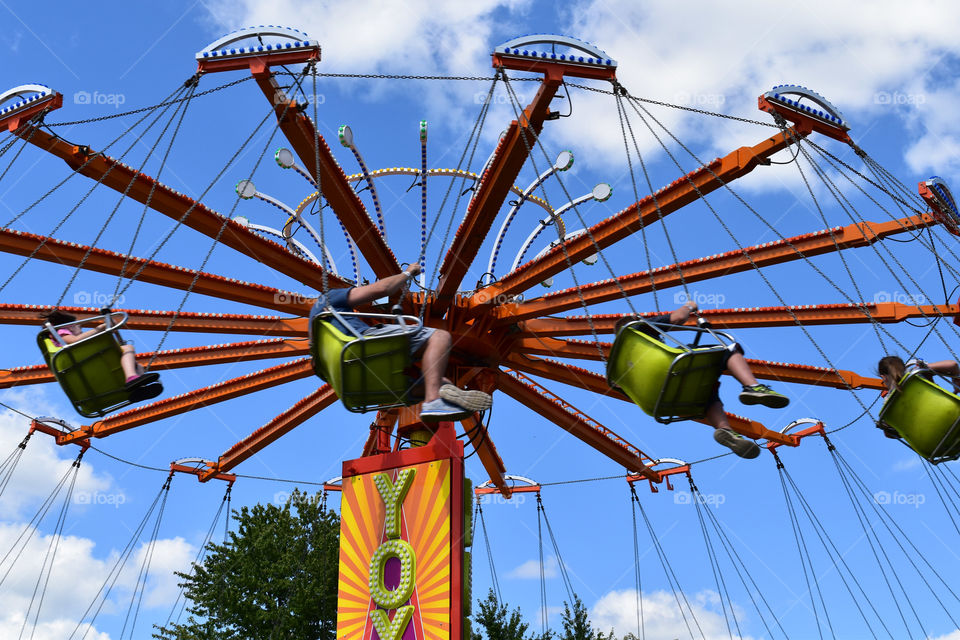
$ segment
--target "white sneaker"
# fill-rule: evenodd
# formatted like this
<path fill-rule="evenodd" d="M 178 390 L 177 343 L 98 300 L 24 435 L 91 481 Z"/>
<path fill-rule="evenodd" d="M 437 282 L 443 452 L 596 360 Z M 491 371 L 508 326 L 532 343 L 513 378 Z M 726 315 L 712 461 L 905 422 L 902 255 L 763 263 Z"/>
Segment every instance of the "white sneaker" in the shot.
<path fill-rule="evenodd" d="M 488 409 L 492 406 L 492 398 L 490 394 L 477 390 L 470 390 L 462 389 L 452 384 L 445 384 L 440 387 L 439 394 L 442 399 L 463 408 L 474 412 L 481 411 Z"/>
<path fill-rule="evenodd" d="M 446 401 L 442 397 L 433 401 L 424 403 L 421 408 L 420 417 L 421 421 L 425 422 L 454 421 L 463 419 L 472 416 L 474 412 Z"/>

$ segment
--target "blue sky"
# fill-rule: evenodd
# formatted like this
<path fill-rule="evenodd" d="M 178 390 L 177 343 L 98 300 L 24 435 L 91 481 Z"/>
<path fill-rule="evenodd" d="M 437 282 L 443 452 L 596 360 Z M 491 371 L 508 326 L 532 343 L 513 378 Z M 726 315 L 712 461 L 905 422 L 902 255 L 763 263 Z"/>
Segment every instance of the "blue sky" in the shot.
<path fill-rule="evenodd" d="M 0 0 L 0 90 L 37 81 L 61 91 L 65 107 L 47 118 L 51 124 L 93 118 L 157 103 L 195 72 L 194 54 L 227 31 L 252 24 L 281 24 L 302 28 L 323 45 L 322 72 L 490 76 L 489 51 L 519 33 L 556 32 L 594 42 L 619 62 L 618 77 L 634 96 L 768 122 L 755 98 L 778 83 L 812 87 L 841 108 L 857 144 L 910 188 L 934 173 L 956 183 L 960 147 L 953 128 L 960 52 L 953 30 L 959 11 L 948 2 L 872 3 L 867 8 L 816 1 L 788 9 L 744 3 L 687 7 L 615 0 L 565 3 L 490 1 L 441 5 L 429 2 L 165 2 L 146 6 L 115 2 L 57 7 Z M 945 263 L 943 284 L 931 252 L 918 241 L 854 250 L 694 284 L 689 291 L 706 309 L 839 302 L 854 300 L 940 303 L 957 282 L 955 237 L 938 227 L 931 232 Z M 428 119 L 430 166 L 455 166 L 489 84 L 484 81 L 320 80 L 318 124 L 346 171 L 356 171 L 352 155 L 334 143 L 338 126 L 348 123 L 370 168 L 418 165 L 417 123 Z M 729 381 L 720 392 L 729 409 L 779 430 L 797 418 L 818 417 L 831 429 L 854 422 L 832 440 L 869 488 L 945 575 L 957 574 L 955 532 L 923 468 L 907 450 L 881 437 L 863 413 L 877 394 L 777 384 L 793 401 L 785 411 L 741 407 Z M 760 168 L 732 186 L 751 208 L 720 192 L 650 228 L 646 239 L 652 267 L 852 222 L 819 180 L 809 193 L 794 163 Z M 68 636 L 159 489 L 165 474 L 127 465 L 90 451 L 76 489 L 90 499 L 72 504 L 36 638 Z M 755 462 L 723 457 L 694 467 L 694 478 L 791 637 L 809 637 L 817 632 L 773 459 L 766 453 Z M 545 487 L 542 498 L 574 587 L 603 626 L 635 632 L 632 528 L 628 488 L 621 478 Z M 111 436 L 95 446 L 115 456 L 155 468 L 186 456 L 213 458 L 317 387 L 312 378 Z M 634 200 L 617 114 L 608 96 L 572 91 L 572 117 L 548 123 L 541 140 L 550 155 L 569 148 L 577 160 L 561 178 L 574 197 L 605 181 L 613 187 L 613 198 L 577 208 L 587 225 L 619 210 Z M 191 107 L 161 177 L 190 196 L 201 194 L 270 108 L 249 81 L 197 100 Z M 843 368 L 871 376 L 884 343 L 914 349 L 930 330 L 897 322 L 876 331 L 865 325 L 738 330 L 749 357 Z M 619 475 L 618 466 L 503 395 L 497 395 L 491 432 L 509 472 L 548 483 Z M 336 406 L 303 425 L 236 469 L 239 474 L 320 482 L 340 474 L 340 462 L 359 453 L 369 422 Z M 675 492 L 637 490 L 707 638 L 728 637 L 695 511 L 681 479 Z M 136 633 L 165 620 L 177 591 L 171 573 L 192 559 L 222 498 L 223 486 L 175 477 Z M 809 441 L 781 458 L 881 611 L 893 605 L 822 441 Z M 537 627 L 539 622 L 537 513 L 530 495 L 484 505 L 503 597 Z M 657 425 L 637 408 L 547 381 L 545 385 L 652 456 L 696 460 L 722 453 L 702 424 Z M 310 192 L 307 184 L 271 161 L 282 142 L 269 120 L 204 199 L 218 211 L 279 227 L 278 213 L 262 202 L 236 200 L 232 185 L 252 175 L 259 189 L 293 206 Z M 0 551 L 9 547 L 76 454 L 36 436 L 0 502 Z M 771 135 L 768 127 L 651 105 L 650 112 L 701 158 L 709 159 Z M 113 291 L 116 279 L 84 272 L 68 290 L 72 269 L 32 261 L 0 294 L 0 301 L 35 304 L 98 298 Z M 66 165 L 30 147 L 0 184 L 0 221 L 6 222 L 68 175 Z M 648 638 L 674 638 L 686 633 L 662 568 L 641 524 L 640 552 Z M 419 196 L 406 177 L 379 182 L 391 247 L 406 262 L 419 252 Z M 4 638 L 19 632 L 54 521 L 48 519 L 0 592 L 9 605 L 0 616 Z M 867 632 L 811 529 L 805 531 L 838 637 L 859 637 Z M 314 293 L 221 245 L 204 268 L 213 273 L 310 294 Z M 55 236 L 90 244 L 117 203 L 118 195 L 98 188 Z M 93 185 L 74 178 L 13 226 L 47 234 Z M 54 386 L 0 392 L 0 401 L 32 414 L 57 416 L 82 425 Z M 264 362 L 164 372 L 163 379 L 170 396 L 257 370 Z M 70 141 L 101 148 L 137 121 L 126 116 L 96 123 L 53 127 Z M 98 638 L 120 638 L 134 575 L 123 575 L 95 626 Z M 200 267 L 210 239 L 182 229 L 156 259 L 189 268 Z M 431 190 L 428 271 L 435 269 L 448 225 L 460 223 L 450 201 L 438 215 L 444 184 Z M 655 187 L 676 179 L 679 171 L 644 125 L 633 123 Z M 123 202 L 97 246 L 126 252 L 143 207 Z M 644 239 L 634 236 L 603 252 L 614 275 L 648 268 Z M 281 500 L 296 485 L 244 478 L 235 485 L 233 506 Z M 38 363 L 32 327 L 6 326 L 5 367 Z M 176 309 L 182 295 L 138 282 L 126 292 L 123 308 Z M 508 100 L 499 92 L 482 133 L 473 168 L 478 169 L 513 113 Z M 745 639 L 768 636 L 731 568 L 724 566 Z M 928 595 L 916 603 L 929 638 L 960 638 L 959 630 Z M 957 356 L 958 329 L 945 320 L 919 350 L 928 359 Z M 887 221 L 891 201 L 880 199 L 885 212 L 829 170 L 864 221 Z M 169 219 L 149 212 L 133 253 L 144 256 L 170 227 Z M 0 418 L 0 455 L 13 450 L 29 425 L 9 412 Z M 191 311 L 257 313 L 265 311 L 192 294 L 184 308 Z M 512 257 L 541 213 L 527 206 L 510 231 L 505 252 Z M 630 300 L 637 310 L 673 308 L 685 293 L 675 288 Z M 171 333 L 163 348 L 230 342 L 240 337 Z M 566 594 L 559 576 L 549 563 L 547 591 L 552 624 Z M 484 594 L 491 583 L 484 551 L 476 548 L 474 593 Z M 579 283 L 611 277 L 603 261 L 574 269 Z M 820 136 L 811 139 L 860 169 L 851 149 Z M 152 129 L 125 160 L 137 167 L 157 137 Z M 348 268 L 340 233 L 329 224 L 330 245 L 342 270 Z M 156 349 L 159 332 L 132 332 L 138 350 Z M 479 279 L 493 242 L 490 236 L 464 286 Z M 243 77 L 239 72 L 202 78 L 201 91 Z M 21 257 L 1 255 L 2 281 L 22 263 Z M 685 172 L 698 165 L 675 144 L 668 144 Z M 592 308 L 594 313 L 627 311 L 622 299 Z M 468 473 L 478 483 L 486 478 L 476 457 L 468 459 Z M 555 206 L 564 202 L 558 182 L 546 191 Z M 529 163 L 516 183 L 523 189 L 536 172 Z M 556 278 L 554 290 L 573 284 L 567 273 Z M 517 83 L 521 100 L 531 97 L 530 83 Z M 907 589 L 924 587 L 905 569 Z M 145 169 L 155 175 L 162 152 Z M 944 600 L 955 619 L 958 602 Z"/>

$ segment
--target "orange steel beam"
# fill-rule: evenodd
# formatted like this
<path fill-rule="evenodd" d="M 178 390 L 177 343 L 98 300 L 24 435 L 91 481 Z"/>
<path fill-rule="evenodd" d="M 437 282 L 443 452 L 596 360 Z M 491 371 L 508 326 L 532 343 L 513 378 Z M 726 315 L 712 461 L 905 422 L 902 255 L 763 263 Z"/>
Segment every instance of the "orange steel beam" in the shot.
<path fill-rule="evenodd" d="M 296 102 L 287 99 L 264 59 L 256 58 L 250 60 L 251 72 L 257 84 L 274 107 L 280 128 L 299 157 L 304 168 L 312 175 L 316 170 L 319 161 L 319 175 L 317 179 L 321 192 L 354 241 L 378 279 L 399 273 L 400 267 L 398 261 L 377 228 L 359 197 L 351 186 L 344 172 L 334 157 L 324 138 L 316 131 L 310 118 L 300 112 Z"/>
<path fill-rule="evenodd" d="M 161 370 L 293 356 L 300 356 L 310 353 L 306 341 L 289 341 L 281 339 L 261 341 L 250 341 L 228 344 L 185 348 L 158 352 L 145 352 L 137 355 L 138 363 L 145 365 L 152 360 L 151 369 Z M 0 389 L 26 385 L 52 382 L 56 380 L 46 364 L 0 370 Z"/>
<path fill-rule="evenodd" d="M 624 467 L 629 471 L 639 473 L 648 477 L 652 480 L 658 481 L 658 474 L 647 466 L 653 463 L 651 458 L 609 429 L 601 425 L 572 406 L 522 374 L 504 371 L 498 378 L 498 388 L 517 401 L 531 409 Z"/>
<path fill-rule="evenodd" d="M 304 422 L 335 402 L 338 398 L 330 385 L 325 384 L 318 389 L 233 446 L 220 456 L 215 464 L 200 477 L 202 483 L 218 474 L 232 469 Z"/>
<path fill-rule="evenodd" d="M 831 325 L 876 322 L 884 324 L 897 323 L 908 319 L 944 316 L 960 316 L 960 304 L 928 305 L 910 305 L 892 302 L 858 304 L 852 303 L 702 310 L 701 314 L 718 329 L 727 329 L 796 326 L 798 321 L 803 325 Z M 522 339 L 555 337 L 591 334 L 591 322 L 597 334 L 610 334 L 614 332 L 616 322 L 629 314 L 606 314 L 593 316 L 589 320 L 584 316 L 571 316 L 563 318 L 535 319 L 519 323 L 520 332 L 516 335 Z M 645 312 L 638 315 L 646 317 L 654 316 L 657 312 Z"/>
<path fill-rule="evenodd" d="M 497 491 L 506 498 L 510 498 L 513 490 L 507 483 L 505 478 L 506 468 L 492 441 L 486 428 L 474 415 L 460 421 L 467 433 L 476 428 L 478 433 L 470 438 L 475 450 Z"/>
<path fill-rule="evenodd" d="M 507 296 L 522 292 L 567 269 L 567 258 L 574 264 L 602 249 L 607 247 L 650 224 L 751 171 L 754 167 L 765 162 L 768 157 L 804 137 L 807 133 L 793 127 L 763 141 L 752 147 L 742 147 L 725 156 L 698 168 L 614 215 L 590 227 L 588 232 L 571 239 L 549 251 L 541 257 L 523 265 L 500 280 L 476 292 L 468 301 L 469 306 L 488 305 Z"/>
<path fill-rule="evenodd" d="M 606 396 L 632 403 L 626 395 L 610 388 L 605 377 L 583 368 L 543 358 L 518 354 L 512 354 L 506 358 L 504 364 L 518 371 L 550 379 Z M 771 441 L 780 442 L 789 446 L 794 446 L 793 440 L 779 433 L 766 428 L 763 424 L 731 413 L 727 413 L 728 420 L 735 431 L 753 438 L 764 438 Z"/>
<path fill-rule="evenodd" d="M 466 213 L 440 268 L 440 278 L 434 310 L 442 315 L 451 302 L 519 173 L 535 145 L 549 111 L 549 106 L 563 80 L 563 72 L 560 68 L 548 67 L 536 95 L 523 112 L 519 120 L 512 121 L 499 142 L 489 166 L 480 178 L 474 195 L 469 202 Z"/>
<path fill-rule="evenodd" d="M 877 223 L 867 222 L 832 228 L 703 258 L 696 259 L 581 286 L 579 295 L 575 288 L 558 291 L 524 303 L 503 305 L 496 310 L 501 323 L 510 323 L 580 307 L 584 304 L 591 305 L 621 298 L 624 294 L 635 295 L 681 285 L 680 272 L 687 283 L 695 282 L 750 270 L 753 266 L 762 267 L 796 260 L 837 250 L 867 246 L 887 236 L 923 228 L 937 224 L 937 220 L 927 212 L 887 222 Z"/>
<path fill-rule="evenodd" d="M 399 417 L 399 409 L 393 408 L 394 409 L 379 410 L 376 417 L 370 427 L 370 433 L 364 445 L 361 455 L 361 457 L 365 457 L 382 453 L 389 453 L 392 449 L 391 441 L 394 429 Z"/>
<path fill-rule="evenodd" d="M 64 160 L 73 169 L 119 192 L 127 192 L 128 197 L 145 204 L 149 200 L 151 208 L 175 220 L 183 219 L 183 224 L 211 238 L 218 238 L 218 242 L 271 267 L 277 271 L 316 289 L 322 289 L 322 268 L 311 261 L 291 253 L 287 248 L 263 237 L 234 220 L 226 220 L 220 213 L 113 158 L 84 147 L 72 145 L 50 133 L 33 127 L 25 127 L 16 135 Z M 348 282 L 328 273 L 329 286 L 336 288 L 350 286 Z"/>
<path fill-rule="evenodd" d="M 774 362 L 747 358 L 756 378 L 777 380 L 787 382 L 831 387 L 840 389 L 855 388 L 869 388 L 881 390 L 885 387 L 878 378 L 865 377 L 851 371 L 799 364 Z M 599 342 L 600 350 L 595 342 L 575 340 L 562 340 L 545 337 L 519 339 L 515 345 L 515 351 L 527 354 L 599 361 L 608 358 L 612 344 L 607 342 Z"/>
<path fill-rule="evenodd" d="M 216 314 L 193 312 L 179 312 L 170 331 L 290 337 L 307 337 L 307 319 L 275 316 L 259 316 L 240 314 Z M 0 324 L 35 325 L 39 327 L 42 323 L 41 316 L 54 308 L 48 305 L 24 305 L 0 303 Z M 129 314 L 125 327 L 132 329 L 166 331 L 174 312 L 166 311 L 115 309 Z M 61 306 L 57 308 L 81 319 L 100 315 L 98 309 L 87 307 Z"/>
<path fill-rule="evenodd" d="M 133 277 L 139 270 L 138 281 L 186 291 L 193 282 L 192 292 L 256 306 L 305 315 L 309 312 L 313 301 L 296 294 L 265 286 L 174 266 L 164 263 L 132 257 L 127 258 L 123 254 L 63 241 L 44 236 L 7 229 L 0 229 L 0 251 L 34 258 L 73 267 L 83 264 L 83 269 L 118 276 Z"/>
<path fill-rule="evenodd" d="M 182 394 L 127 411 L 121 412 L 92 424 L 84 426 L 65 437 L 66 442 L 87 437 L 100 438 L 152 422 L 284 383 L 309 377 L 313 374 L 312 365 L 309 358 L 303 358 Z"/>
<path fill-rule="evenodd" d="M 193 475 L 197 476 L 202 483 L 209 479 L 215 479 L 225 481 L 232 485 L 236 479 L 236 475 L 225 473 L 215 473 L 206 478 L 204 477 L 209 471 L 209 467 L 204 469 L 198 467 L 179 464 L 174 462 L 170 464 L 171 474 L 176 472 Z"/>

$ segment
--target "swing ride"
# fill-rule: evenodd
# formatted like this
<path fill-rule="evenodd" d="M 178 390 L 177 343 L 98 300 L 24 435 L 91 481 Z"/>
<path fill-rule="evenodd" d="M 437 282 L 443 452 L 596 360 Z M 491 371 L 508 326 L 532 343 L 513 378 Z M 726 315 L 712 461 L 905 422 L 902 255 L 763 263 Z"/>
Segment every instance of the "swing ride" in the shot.
<path fill-rule="evenodd" d="M 701 162 L 616 80 L 617 63 L 598 47 L 561 35 L 525 35 L 495 47 L 488 99 L 501 86 L 515 115 L 478 171 L 473 161 L 492 102 L 486 99 L 456 168 L 429 166 L 427 122 L 419 122 L 420 166 L 369 169 L 352 128 L 342 124 L 336 134 L 343 152 L 338 157 L 317 128 L 316 84 L 321 78 L 320 45 L 295 29 L 261 26 L 230 33 L 196 54 L 197 73 L 138 121 L 167 116 L 174 138 L 190 102 L 240 81 L 198 93 L 200 82 L 217 73 L 243 73 L 269 101 L 269 119 L 289 145 L 262 153 L 305 180 L 310 191 L 296 206 L 258 189 L 251 174 L 236 183 L 234 208 L 226 216 L 202 202 L 238 156 L 195 199 L 174 189 L 155 177 L 124 161 L 92 146 L 72 144 L 44 119 L 63 106 L 61 93 L 39 84 L 20 85 L 0 95 L 1 157 L 20 142 L 15 157 L 31 146 L 64 161 L 70 170 L 176 222 L 148 257 L 72 242 L 50 235 L 14 228 L 50 191 L 0 229 L 0 252 L 25 258 L 0 291 L 33 260 L 75 269 L 67 289 L 87 272 L 117 277 L 117 289 L 105 309 L 62 305 L 66 290 L 52 306 L 0 303 L 0 323 L 39 326 L 41 314 L 57 308 L 91 323 L 106 319 L 106 330 L 75 344 L 56 344 L 58 326 L 45 327 L 37 339 L 46 363 L 0 370 L 0 389 L 58 382 L 80 416 L 97 420 L 75 428 L 61 418 L 34 418 L 29 429 L 81 447 L 79 459 L 95 440 L 315 376 L 318 388 L 215 458 L 193 457 L 176 460 L 144 526 L 160 504 L 159 519 L 175 472 L 234 483 L 236 467 L 337 402 L 353 413 L 375 412 L 364 448 L 324 490 L 342 491 L 338 638 L 470 638 L 473 530 L 478 521 L 484 534 L 494 588 L 499 592 L 481 509 L 471 513 L 473 496 L 533 492 L 558 558 L 560 549 L 541 502 L 541 484 L 509 474 L 491 436 L 488 412 L 464 418 L 461 438 L 450 421 L 428 426 L 418 419 L 417 364 L 408 337 L 422 326 L 448 331 L 454 343 L 447 374 L 455 386 L 510 397 L 622 467 L 630 488 L 637 550 L 637 506 L 656 546 L 658 542 L 633 485 L 644 479 L 654 492 L 684 474 L 697 496 L 689 465 L 678 459 L 651 456 L 537 381 L 547 380 L 636 405 L 659 423 L 703 419 L 735 341 L 726 331 L 764 327 L 808 327 L 865 324 L 909 352 L 886 326 L 920 318 L 928 321 L 960 314 L 959 305 L 873 302 L 846 293 L 817 267 L 816 257 L 877 245 L 900 234 L 920 233 L 940 229 L 960 236 L 960 213 L 944 179 L 932 177 L 912 192 L 853 142 L 850 124 L 829 100 L 799 85 L 780 85 L 758 97 L 759 109 L 773 118 L 772 134 L 711 161 Z M 784 150 L 813 164 L 816 177 L 852 218 L 849 224 L 785 236 L 766 223 L 777 239 L 750 246 L 741 244 L 706 197 L 715 191 L 763 219 L 731 186 Z M 564 116 L 550 107 L 561 91 L 587 90 L 609 96 L 620 118 L 634 192 L 621 210 L 590 224 L 581 212 L 614 196 L 605 182 L 574 198 L 562 176 L 574 165 L 574 152 L 547 153 L 544 132 Z M 808 264 L 847 300 L 831 304 L 792 304 L 774 290 L 779 306 L 704 310 L 672 335 L 648 320 L 661 310 L 636 309 L 637 296 L 745 273 L 789 263 Z M 282 361 L 258 371 L 144 404 L 134 404 L 119 367 L 119 328 L 175 334 L 257 336 L 253 340 L 138 353 L 137 360 L 149 370 L 195 369 L 229 362 Z M 908 374 L 877 416 L 931 464 L 960 458 L 960 398 L 920 376 Z M 328 308 L 309 321 L 315 296 L 401 274 L 382 187 L 410 178 L 420 190 L 418 263 L 427 267 L 395 303 L 377 301 L 349 313 Z M 690 206 L 705 206 L 738 247 L 730 251 L 670 263 L 627 274 L 613 270 L 606 254 L 623 241 L 659 228 L 666 235 L 666 217 Z M 311 296 L 210 272 L 155 260 L 159 251 L 182 226 L 199 234 L 222 246 L 316 292 Z M 826 366 L 748 359 L 758 379 L 846 390 L 883 389 L 880 380 L 836 367 L 819 346 Z M 798 420 L 781 430 L 729 413 L 730 428 L 747 438 L 762 440 L 777 462 L 787 501 L 792 483 L 777 450 L 821 437 L 840 468 L 851 474 L 820 420 Z M 647 126 L 681 175 L 658 189 L 651 182 L 630 122 Z M 113 309 L 124 292 L 138 281 L 185 293 L 179 309 Z M 712 512 L 694 498 L 712 565 L 719 547 L 732 558 L 732 546 Z M 201 312 L 184 308 L 191 293 L 283 315 Z M 867 169 L 859 171 L 811 139 L 821 137 L 849 146 Z M 474 491 L 464 472 L 465 449 L 477 455 L 489 477 Z M 344 322 L 344 315 L 399 327 L 395 332 L 369 337 Z M 848 204 L 847 189 L 869 200 L 888 220 L 867 221 Z M 536 221 L 511 260 L 504 252 L 532 207 Z M 610 272 L 605 279 L 582 284 L 574 267 L 601 265 Z M 264 223 L 252 201 L 266 202 L 285 216 L 281 226 Z M 460 226 L 437 244 L 433 231 L 442 214 Z M 668 143 L 691 154 L 696 168 L 683 171 Z M 27 441 L 0 468 L 0 493 Z M 536 93 L 524 107 L 514 87 L 535 82 Z M 728 591 L 718 584 L 728 622 L 737 623 Z M 551 226 L 557 234 L 531 259 L 526 259 Z M 524 189 L 516 183 L 525 169 L 537 177 Z M 852 502 L 862 487 L 854 476 L 848 489 Z M 570 362 L 602 363 L 603 374 Z M 646 196 L 635 182 L 641 172 L 648 179 Z M 743 582 L 749 568 L 732 560 Z M 443 250 L 432 265 L 427 246 Z M 360 170 L 349 175 L 342 167 L 352 160 Z M 568 597 L 574 590 L 561 560 Z M 791 522 L 799 532 L 799 517 L 791 505 Z M 552 291 L 556 278 L 572 286 Z M 557 206 L 557 185 L 567 202 Z M 947 260 L 942 269 L 960 276 Z M 809 504 L 800 508 L 815 523 Z"/>

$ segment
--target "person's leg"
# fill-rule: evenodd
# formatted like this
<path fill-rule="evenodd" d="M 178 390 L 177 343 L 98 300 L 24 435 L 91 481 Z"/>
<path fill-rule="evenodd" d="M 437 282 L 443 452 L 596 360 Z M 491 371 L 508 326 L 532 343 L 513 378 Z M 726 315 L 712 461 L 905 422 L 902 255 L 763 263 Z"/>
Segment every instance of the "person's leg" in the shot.
<path fill-rule="evenodd" d="M 785 396 L 772 390 L 767 385 L 758 383 L 744 356 L 740 351 L 736 351 L 728 357 L 726 365 L 727 369 L 744 388 L 739 397 L 741 402 L 748 405 L 759 404 L 772 408 L 783 408 L 789 404 L 789 399 Z"/>
<path fill-rule="evenodd" d="M 158 373 L 145 373 L 143 367 L 136 362 L 135 347 L 131 344 L 123 344 L 121 347 L 121 366 L 126 380 L 126 384 L 129 388 L 157 382 L 159 378 Z"/>
<path fill-rule="evenodd" d="M 436 330 L 430 336 L 423 352 L 422 363 L 422 371 L 424 382 L 424 402 L 430 402 L 439 398 L 439 390 L 445 373 L 452 341 L 450 333 L 443 330 Z"/>
<path fill-rule="evenodd" d="M 714 435 L 714 441 L 728 448 L 738 456 L 747 459 L 752 459 L 758 457 L 760 453 L 760 448 L 755 442 L 733 431 L 730 426 L 729 421 L 723 409 L 722 401 L 714 400 L 708 408 L 705 418 L 708 423 L 715 428 Z"/>
<path fill-rule="evenodd" d="M 744 386 L 753 386 L 757 385 L 757 381 L 743 355 L 739 352 L 735 352 L 727 359 L 727 368 L 736 380 L 737 380 Z"/>
<path fill-rule="evenodd" d="M 125 344 L 120 347 L 122 352 L 121 359 L 121 365 L 126 379 L 136 378 L 139 374 L 135 357 L 135 353 L 133 345 Z"/>

